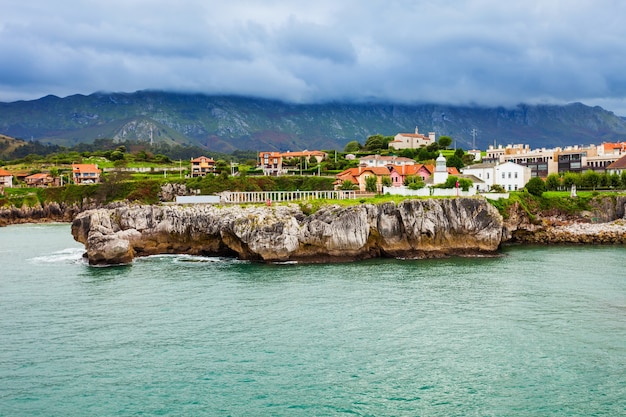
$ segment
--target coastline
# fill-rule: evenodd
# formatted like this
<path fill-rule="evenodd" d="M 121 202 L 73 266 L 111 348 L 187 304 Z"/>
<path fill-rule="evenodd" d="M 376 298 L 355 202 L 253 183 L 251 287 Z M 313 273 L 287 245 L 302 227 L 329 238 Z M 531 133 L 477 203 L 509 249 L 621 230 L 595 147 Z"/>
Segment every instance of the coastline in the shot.
<path fill-rule="evenodd" d="M 510 207 L 505 220 L 485 199 L 473 198 L 406 200 L 401 203 L 362 204 L 344 207 L 324 205 L 316 213 L 304 214 L 299 205 L 275 206 L 182 206 L 160 205 L 142 206 L 117 202 L 106 206 L 84 208 L 53 203 L 33 208 L 0 208 L 0 226 L 30 223 L 71 223 L 74 238 L 85 245 L 87 257 L 93 265 L 127 263 L 135 257 L 159 254 L 221 255 L 265 262 L 283 262 L 322 263 L 351 261 L 379 257 L 420 259 L 453 256 L 495 256 L 502 245 L 529 244 L 539 245 L 560 244 L 615 245 L 626 244 L 626 219 L 622 218 L 624 197 L 615 201 L 615 207 L 602 207 L 602 213 L 583 213 L 579 216 L 557 216 L 529 218 L 528 212 L 517 207 Z M 120 222 L 125 215 L 131 217 Z M 609 220 L 595 222 L 590 219 Z M 113 255 L 109 247 L 115 247 Z"/>

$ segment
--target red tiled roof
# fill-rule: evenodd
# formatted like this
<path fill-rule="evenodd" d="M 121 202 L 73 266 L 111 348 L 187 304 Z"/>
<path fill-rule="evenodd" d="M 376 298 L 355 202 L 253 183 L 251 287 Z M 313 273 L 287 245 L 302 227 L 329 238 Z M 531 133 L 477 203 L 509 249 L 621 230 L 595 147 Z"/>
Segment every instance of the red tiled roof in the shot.
<path fill-rule="evenodd" d="M 9 176 L 13 176 L 13 174 L 6 170 L 0 168 L 0 176 L 4 177 Z"/>
<path fill-rule="evenodd" d="M 94 164 L 93 164 L 72 164 L 73 172 L 88 173 L 99 173 L 102 171 L 96 167 L 98 166 Z"/>
<path fill-rule="evenodd" d="M 207 161 L 205 162 L 215 161 L 211 158 L 210 158 L 203 156 L 201 156 L 197 158 L 191 160 L 191 162 L 201 163 Z"/>
<path fill-rule="evenodd" d="M 33 174 L 26 177 L 26 179 L 42 179 L 46 178 L 51 177 L 51 175 L 47 173 L 35 173 L 37 174 Z"/>

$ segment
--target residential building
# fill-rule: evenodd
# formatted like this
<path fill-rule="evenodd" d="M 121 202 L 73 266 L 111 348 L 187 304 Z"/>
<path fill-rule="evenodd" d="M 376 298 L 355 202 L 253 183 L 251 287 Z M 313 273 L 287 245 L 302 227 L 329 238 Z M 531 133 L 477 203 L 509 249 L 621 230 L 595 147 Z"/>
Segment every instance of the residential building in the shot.
<path fill-rule="evenodd" d="M 265 175 L 279 175 L 283 174 L 287 171 L 284 167 L 289 163 L 289 160 L 298 159 L 303 160 L 305 168 L 312 163 L 317 164 L 321 162 L 327 158 L 327 153 L 320 151 L 310 151 L 307 150 L 303 151 L 293 152 L 289 151 L 284 153 L 278 152 L 259 152 L 259 166 L 262 168 Z"/>
<path fill-rule="evenodd" d="M 282 154 L 279 152 L 259 152 L 259 163 L 263 170 L 264 175 L 279 175 L 284 173 L 282 166 Z"/>
<path fill-rule="evenodd" d="M 493 185 L 497 185 L 501 186 L 508 191 L 521 190 L 530 179 L 532 174 L 530 168 L 511 162 L 500 163 L 490 162 L 471 165 L 462 169 L 463 175 L 473 175 L 482 181 L 482 184 L 476 184 L 477 191 L 482 192 L 486 192 L 490 190 Z"/>
<path fill-rule="evenodd" d="M 396 134 L 393 141 L 389 143 L 388 147 L 391 149 L 401 150 L 404 149 L 414 149 L 427 146 L 435 142 L 436 136 L 434 132 L 429 132 L 428 136 L 419 133 L 417 126 L 415 129 L 415 133 L 400 133 Z"/>
<path fill-rule="evenodd" d="M 348 181 L 354 184 L 360 192 L 366 192 L 366 182 L 368 177 L 373 176 L 377 177 L 377 187 L 378 191 L 382 191 L 382 178 L 390 176 L 390 170 L 386 167 L 374 167 L 360 166 L 356 168 L 350 168 L 338 174 L 335 183 L 335 189 L 339 189 L 344 182 Z"/>
<path fill-rule="evenodd" d="M 320 163 L 327 158 L 327 153 L 320 151 L 312 151 L 304 150 L 306 151 L 293 152 L 289 151 L 281 154 L 283 160 L 291 158 L 302 158 L 307 162 L 305 163 L 310 164 L 312 159 L 314 163 Z"/>
<path fill-rule="evenodd" d="M 591 169 L 600 172 L 604 172 L 608 166 L 620 159 L 624 155 L 626 155 L 626 142 L 608 143 L 606 142 L 597 147 L 597 153 L 588 155 L 587 158 L 587 169 Z"/>
<path fill-rule="evenodd" d="M 551 173 L 559 172 L 558 167 L 558 158 L 557 153 L 560 148 L 554 149 L 548 149 L 544 148 L 531 150 L 529 145 L 514 144 L 503 147 L 499 144 L 498 147 L 491 146 L 487 149 L 485 158 L 483 158 L 483 162 L 495 162 L 499 163 L 510 162 L 529 167 L 533 177 L 540 177 L 544 178 Z"/>
<path fill-rule="evenodd" d="M 616 143 L 604 143 L 598 146 L 594 145 L 584 146 L 575 145 L 562 148 L 558 147 L 551 149 L 544 148 L 531 150 L 529 146 L 519 144 L 503 146 L 489 146 L 483 162 L 513 162 L 530 168 L 532 177 L 540 177 L 544 178 L 553 173 L 576 172 L 580 173 L 590 169 L 603 173 L 608 166 L 619 159 L 626 151 L 626 142 L 618 142 Z"/>
<path fill-rule="evenodd" d="M 45 187 L 58 185 L 58 182 L 48 173 L 38 173 L 27 176 L 25 179 L 26 185 L 30 187 Z"/>
<path fill-rule="evenodd" d="M 364 157 L 359 158 L 359 164 L 370 167 L 402 166 L 405 165 L 414 165 L 417 163 L 413 159 L 404 157 L 396 156 L 369 155 Z"/>
<path fill-rule="evenodd" d="M 73 176 L 73 180 L 75 184 L 91 184 L 100 182 L 101 171 L 96 164 L 72 164 Z"/>
<path fill-rule="evenodd" d="M 392 186 L 397 187 L 402 186 L 407 178 L 413 176 L 420 176 L 424 181 L 431 176 L 434 171 L 434 165 L 416 164 L 414 165 L 409 165 L 393 166 L 391 169 L 390 174 Z"/>
<path fill-rule="evenodd" d="M 532 173 L 530 168 L 511 162 L 504 162 L 506 163 L 496 165 L 495 167 L 494 184 L 500 185 L 507 191 L 514 191 L 519 189 L 523 189 L 527 182 L 531 179 Z"/>
<path fill-rule="evenodd" d="M 0 186 L 9 188 L 13 187 L 13 175 L 8 171 L 0 168 Z"/>
<path fill-rule="evenodd" d="M 201 156 L 191 160 L 191 177 L 201 177 L 205 176 L 210 173 L 215 173 L 215 161 L 211 158 L 205 156 Z"/>
<path fill-rule="evenodd" d="M 625 172 L 626 172 L 626 154 L 619 159 L 613 163 L 606 167 L 606 172 L 610 174 L 614 174 L 621 175 Z"/>

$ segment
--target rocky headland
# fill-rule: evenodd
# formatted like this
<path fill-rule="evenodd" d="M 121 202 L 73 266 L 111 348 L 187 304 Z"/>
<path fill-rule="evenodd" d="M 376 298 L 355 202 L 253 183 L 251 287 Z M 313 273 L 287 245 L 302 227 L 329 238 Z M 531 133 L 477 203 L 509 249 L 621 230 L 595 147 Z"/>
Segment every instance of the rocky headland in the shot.
<path fill-rule="evenodd" d="M 75 239 L 85 245 L 87 259 L 94 265 L 129 263 L 134 257 L 158 254 L 187 254 L 228 256 L 268 262 L 292 261 L 309 262 L 329 262 L 384 257 L 422 258 L 452 256 L 476 256 L 497 254 L 500 247 L 507 244 L 626 244 L 626 196 L 609 196 L 594 198 L 588 211 L 566 214 L 562 211 L 529 210 L 516 203 L 509 206 L 503 216 L 494 206 L 482 197 L 408 200 L 399 203 L 357 204 L 350 206 L 327 205 L 314 212 L 309 208 L 295 204 L 280 206 L 138 205 L 126 203 L 115 203 L 103 206 L 88 202 L 81 205 L 69 205 L 53 202 L 34 207 L 0 207 L 0 226 L 21 223 L 46 222 L 72 222 L 72 233 Z"/>
<path fill-rule="evenodd" d="M 482 198 L 458 198 L 452 199 L 407 200 L 400 203 L 364 204 L 349 206 L 328 205 L 308 215 L 296 204 L 285 206 L 217 206 L 199 205 L 191 206 L 159 205 L 145 206 L 121 205 L 115 208 L 91 210 L 79 214 L 72 224 L 72 234 L 76 240 L 85 244 L 89 261 L 92 265 L 127 263 L 137 256 L 164 254 L 224 255 L 267 262 L 297 261 L 304 262 L 325 262 L 355 260 L 377 257 L 399 257 L 424 258 L 457 255 L 475 256 L 495 253 L 506 236 L 502 217 L 494 207 Z"/>

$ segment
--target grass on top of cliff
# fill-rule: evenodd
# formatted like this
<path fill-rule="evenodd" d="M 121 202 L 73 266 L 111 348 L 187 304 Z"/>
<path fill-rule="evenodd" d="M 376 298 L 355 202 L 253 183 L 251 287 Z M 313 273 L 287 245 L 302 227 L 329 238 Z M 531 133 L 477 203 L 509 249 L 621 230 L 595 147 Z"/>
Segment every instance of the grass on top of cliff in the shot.
<path fill-rule="evenodd" d="M 448 197 L 422 197 L 410 196 L 388 195 L 377 195 L 370 197 L 358 197 L 354 199 L 345 199 L 341 200 L 329 199 L 307 200 L 297 202 L 299 205 L 303 213 L 307 215 L 314 213 L 324 206 L 333 205 L 337 205 L 346 207 L 364 204 L 381 204 L 391 202 L 397 204 L 410 199 L 417 199 L 424 200 L 436 198 L 450 198 Z M 288 205 L 292 203 L 284 203 Z"/>
<path fill-rule="evenodd" d="M 490 200 L 488 201 L 497 208 L 502 216 L 506 219 L 509 215 L 509 209 L 517 203 L 528 214 L 530 219 L 534 219 L 538 216 L 560 215 L 571 216 L 576 215 L 584 211 L 588 211 L 593 210 L 592 202 L 596 199 L 611 197 L 617 195 L 614 193 L 601 193 L 594 191 L 582 191 L 577 193 L 577 197 L 572 198 L 569 192 L 545 192 L 540 196 L 535 196 L 525 191 L 519 192 L 511 192 L 508 199 Z"/>

